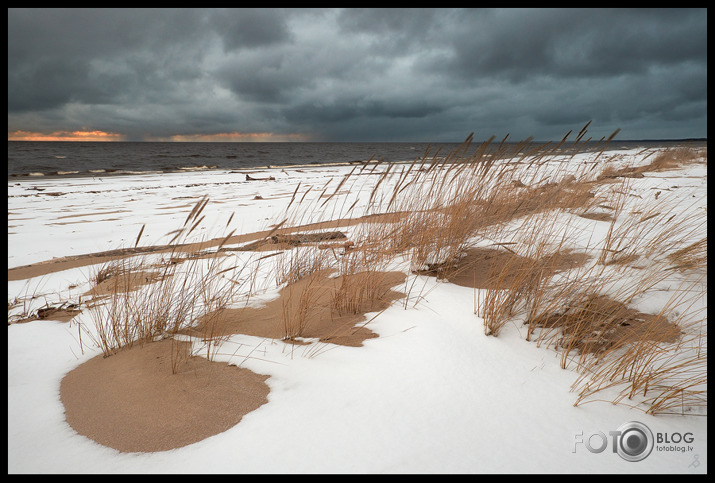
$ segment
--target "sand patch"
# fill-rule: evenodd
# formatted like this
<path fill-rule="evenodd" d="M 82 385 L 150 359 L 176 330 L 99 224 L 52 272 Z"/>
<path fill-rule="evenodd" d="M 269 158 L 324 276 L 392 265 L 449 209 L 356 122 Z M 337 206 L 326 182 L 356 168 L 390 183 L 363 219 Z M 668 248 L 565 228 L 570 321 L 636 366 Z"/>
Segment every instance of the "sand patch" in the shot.
<path fill-rule="evenodd" d="M 107 272 L 98 274 L 99 279 L 93 287 L 83 295 L 85 296 L 102 297 L 109 296 L 119 293 L 126 293 L 137 289 L 140 287 L 157 281 L 160 272 L 141 270 L 133 270 L 117 269 L 117 271 L 112 271 L 112 266 L 110 265 Z"/>
<path fill-rule="evenodd" d="M 236 425 L 245 415 L 266 403 L 269 389 L 265 382 L 268 376 L 258 375 L 247 369 L 208 360 L 200 357 L 190 357 L 179 364 L 177 374 L 172 373 L 172 345 L 178 342 L 167 340 L 127 348 L 107 358 L 100 355 L 86 362 L 68 373 L 61 382 L 60 393 L 67 421 L 75 431 L 103 445 L 125 452 L 150 452 L 163 451 L 188 445 L 225 431 Z"/>
<path fill-rule="evenodd" d="M 9 318 L 9 324 L 14 323 L 25 323 L 40 320 L 52 320 L 62 322 L 68 322 L 81 312 L 78 305 L 72 304 L 61 304 L 63 305 L 45 307 L 37 310 L 33 315 L 25 316 L 15 316 L 11 321 Z"/>
<path fill-rule="evenodd" d="M 238 248 L 221 247 L 220 251 L 264 251 L 287 250 L 302 245 L 320 243 L 335 240 L 346 240 L 347 238 L 345 234 L 339 231 L 330 231 L 326 232 L 289 234 L 276 234 L 253 242 Z"/>
<path fill-rule="evenodd" d="M 683 333 L 677 325 L 669 322 L 665 317 L 640 312 L 606 296 L 600 295 L 590 295 L 562 312 L 540 317 L 527 321 L 530 326 L 538 328 L 558 328 L 562 334 L 558 345 L 579 350 L 580 352 L 597 353 L 613 348 L 616 344 L 620 347 L 642 340 L 673 343 L 678 341 Z"/>
<path fill-rule="evenodd" d="M 57 219 L 75 218 L 79 217 L 90 216 L 104 216 L 108 214 L 125 213 L 131 212 L 128 210 L 116 210 L 114 211 L 93 212 L 83 213 L 76 213 L 62 216 L 58 216 Z"/>
<path fill-rule="evenodd" d="M 361 272 L 348 275 L 332 277 L 334 270 L 321 270 L 306 276 L 280 290 L 279 297 L 260 307 L 247 307 L 235 309 L 226 309 L 206 315 L 194 328 L 185 330 L 185 334 L 199 337 L 207 333 L 218 336 L 240 333 L 253 336 L 294 341 L 298 338 L 309 338 L 340 345 L 361 346 L 363 341 L 378 336 L 361 323 L 366 322 L 365 313 L 382 311 L 405 294 L 391 289 L 404 282 L 406 275 L 401 272 Z"/>
<path fill-rule="evenodd" d="M 426 270 L 415 272 L 424 275 L 435 276 L 461 286 L 480 289 L 505 289 L 511 287 L 513 282 L 520 276 L 519 269 L 522 268 L 534 270 L 537 265 L 542 277 L 549 276 L 557 272 L 575 268 L 585 263 L 588 258 L 587 254 L 567 251 L 559 252 L 536 262 L 505 250 L 490 248 L 473 247 L 465 251 L 465 256 L 453 265 L 447 266 L 431 266 Z"/>
<path fill-rule="evenodd" d="M 48 226 L 52 226 L 55 225 L 60 226 L 62 225 L 81 224 L 89 222 L 95 223 L 96 222 L 122 221 L 120 218 L 104 218 L 106 219 L 93 220 L 89 221 L 90 220 L 69 221 L 61 222 L 55 222 L 47 223 Z"/>

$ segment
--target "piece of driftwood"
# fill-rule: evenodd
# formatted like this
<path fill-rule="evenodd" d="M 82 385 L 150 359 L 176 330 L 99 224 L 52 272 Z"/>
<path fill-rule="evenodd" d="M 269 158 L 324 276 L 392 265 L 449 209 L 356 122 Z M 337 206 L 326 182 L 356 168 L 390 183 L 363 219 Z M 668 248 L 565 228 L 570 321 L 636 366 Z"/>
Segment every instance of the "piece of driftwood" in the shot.
<path fill-rule="evenodd" d="M 312 233 L 302 234 L 277 234 L 270 237 L 271 242 L 275 244 L 281 243 L 291 245 L 299 245 L 303 243 L 309 243 L 320 242 L 328 240 L 338 240 L 347 238 L 345 234 L 339 231 L 333 231 L 329 232 Z"/>
<path fill-rule="evenodd" d="M 339 231 L 331 231 L 329 232 L 295 234 L 277 234 L 270 237 L 255 241 L 238 248 L 223 247 L 219 251 L 251 251 L 261 249 L 269 245 L 273 245 L 282 244 L 292 246 L 297 246 L 306 243 L 312 243 L 336 240 L 346 240 L 347 238 L 345 234 Z"/>
<path fill-rule="evenodd" d="M 256 181 L 271 180 L 275 180 L 275 177 L 271 176 L 270 176 L 266 178 L 259 178 L 251 177 L 250 175 L 246 174 L 245 177 L 246 177 L 246 181 Z"/>

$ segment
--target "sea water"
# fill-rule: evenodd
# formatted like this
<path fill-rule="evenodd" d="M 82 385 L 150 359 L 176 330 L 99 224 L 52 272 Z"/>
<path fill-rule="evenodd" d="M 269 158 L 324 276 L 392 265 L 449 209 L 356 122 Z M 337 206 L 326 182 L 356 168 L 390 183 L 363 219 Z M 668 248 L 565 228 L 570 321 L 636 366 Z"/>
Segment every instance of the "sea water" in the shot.
<path fill-rule="evenodd" d="M 243 169 L 333 164 L 364 163 L 370 161 L 395 162 L 408 162 L 442 156 L 460 148 L 461 143 L 425 143 L 283 142 L 261 143 L 209 142 L 114 142 L 8 141 L 8 179 L 32 176 L 99 176 L 218 169 L 236 170 Z M 677 141 L 611 141 L 607 149 L 629 149 L 640 146 L 646 147 L 676 145 Z M 578 150 L 600 149 L 604 146 L 597 143 L 589 143 Z M 480 142 L 474 142 L 469 147 L 466 154 L 479 148 Z M 490 149 L 496 149 L 499 143 L 489 143 Z M 547 143 L 535 143 L 531 146 L 542 146 Z M 521 146 L 518 142 L 513 144 L 515 149 Z"/>

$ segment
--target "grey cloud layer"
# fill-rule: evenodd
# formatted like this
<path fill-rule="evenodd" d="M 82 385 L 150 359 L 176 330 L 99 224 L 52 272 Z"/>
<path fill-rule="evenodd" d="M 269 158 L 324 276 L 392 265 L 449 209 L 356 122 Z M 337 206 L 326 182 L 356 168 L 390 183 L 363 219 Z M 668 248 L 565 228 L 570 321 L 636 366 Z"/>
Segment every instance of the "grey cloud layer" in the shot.
<path fill-rule="evenodd" d="M 8 128 L 25 130 L 94 129 L 125 133 L 134 138 L 195 133 L 242 132 L 307 133 L 324 140 L 392 140 L 459 141 L 474 130 L 480 138 L 505 135 L 554 139 L 592 119 L 592 133 L 596 138 L 622 127 L 622 138 L 705 137 L 707 132 L 707 10 L 469 9 L 230 9 L 8 9 Z"/>

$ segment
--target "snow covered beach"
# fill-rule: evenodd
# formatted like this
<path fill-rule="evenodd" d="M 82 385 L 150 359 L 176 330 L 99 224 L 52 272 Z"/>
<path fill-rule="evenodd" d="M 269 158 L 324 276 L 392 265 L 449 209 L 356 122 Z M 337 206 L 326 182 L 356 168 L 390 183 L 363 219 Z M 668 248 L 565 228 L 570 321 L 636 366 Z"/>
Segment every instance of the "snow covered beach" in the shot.
<path fill-rule="evenodd" d="M 494 337 L 486 334 L 483 311 L 486 292 L 414 272 L 412 262 L 402 255 L 389 262 L 389 269 L 404 271 L 407 281 L 394 289 L 407 292 L 406 302 L 397 301 L 379 313 L 368 314 L 366 327 L 376 335 L 355 348 L 311 339 L 295 346 L 274 338 L 243 334 L 230 335 L 213 358 L 267 376 L 268 402 L 244 415 L 236 426 L 188 445 L 160 452 L 121 452 L 80 435 L 66 421 L 59 387 L 65 375 L 103 352 L 85 339 L 80 342 L 80 326 L 92 331 L 93 322 L 85 309 L 68 323 L 47 318 L 19 324 L 20 319 L 42 308 L 80 300 L 91 288 L 90 280 L 104 262 L 84 255 L 130 247 L 165 245 L 199 200 L 208 196 L 196 234 L 203 240 L 220 239 L 230 233 L 244 238 L 227 240 L 221 248 L 238 248 L 267 236 L 282 220 L 291 219 L 282 228 L 321 221 L 359 219 L 378 197 L 388 204 L 408 175 L 384 176 L 389 164 L 359 170 L 350 165 L 241 172 L 215 171 L 97 178 L 9 180 L 8 281 L 9 319 L 8 336 L 8 472 L 13 473 L 467 473 L 707 473 L 707 415 L 704 407 L 684 408 L 681 414 L 646 414 L 637 399 L 613 406 L 608 388 L 593 401 L 575 406 L 578 395 L 569 391 L 579 375 L 573 368 L 562 369 L 560 352 L 525 339 L 526 328 L 510 319 Z M 598 188 L 623 190 L 621 214 L 641 210 L 643 200 L 667 207 L 667 215 L 693 221 L 693 232 L 680 224 L 685 247 L 705 236 L 706 198 L 706 160 L 700 159 L 667 169 L 647 171 L 621 185 L 603 184 Z M 613 210 L 590 204 L 591 211 L 566 210 L 553 216 L 553 224 L 568 230 L 567 245 L 589 254 L 595 262 L 613 224 L 596 216 Z M 658 443 L 643 461 L 631 462 L 610 450 L 589 451 L 600 446 L 599 438 L 633 420 L 647 425 L 654 435 L 680 436 L 677 443 Z M 658 313 L 679 287 L 704 286 L 700 297 L 680 308 L 703 317 L 708 286 L 696 269 L 665 277 L 630 302 L 643 312 Z M 266 303 L 278 295 L 274 276 L 281 254 L 262 259 L 252 304 Z M 613 169 L 645 165 L 655 154 L 634 150 L 609 157 Z M 568 160 L 550 158 L 562 177 L 595 161 L 592 154 L 579 154 Z M 305 248 L 228 252 L 245 264 L 274 253 Z M 365 223 L 344 222 L 330 226 L 357 241 Z M 528 215 L 509 220 L 498 233 L 503 236 L 517 232 Z M 298 201 L 317 210 L 290 217 Z M 495 239 L 513 249 L 519 237 Z M 706 337 L 706 317 L 700 324 L 698 336 Z M 22 272 L 51 260 L 38 272 Z M 639 228 L 646 225 L 649 214 L 641 214 Z M 653 259 L 646 254 L 632 269 Z M 625 281 L 632 275 L 625 269 L 618 277 Z"/>

